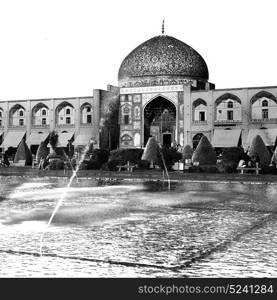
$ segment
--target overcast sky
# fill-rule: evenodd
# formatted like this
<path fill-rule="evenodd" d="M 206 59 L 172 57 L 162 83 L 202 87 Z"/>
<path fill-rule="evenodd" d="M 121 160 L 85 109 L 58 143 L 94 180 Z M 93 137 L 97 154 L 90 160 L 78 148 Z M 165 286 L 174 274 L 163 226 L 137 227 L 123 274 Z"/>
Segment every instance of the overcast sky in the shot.
<path fill-rule="evenodd" d="M 183 41 L 191 46 L 202 55 L 208 65 L 211 82 L 215 83 L 217 88 L 277 85 L 277 4 L 276 0 L 208 0 L 135 0 L 103 0 L 99 1 L 75 0 L 0 0 L 0 100 L 15 99 L 84 96 L 91 96 L 94 88 L 105 89 L 107 84 L 117 85 L 117 74 L 121 63 L 125 56 L 137 46 L 151 37 L 161 34 L 161 22 L 165 18 L 165 33 Z"/>

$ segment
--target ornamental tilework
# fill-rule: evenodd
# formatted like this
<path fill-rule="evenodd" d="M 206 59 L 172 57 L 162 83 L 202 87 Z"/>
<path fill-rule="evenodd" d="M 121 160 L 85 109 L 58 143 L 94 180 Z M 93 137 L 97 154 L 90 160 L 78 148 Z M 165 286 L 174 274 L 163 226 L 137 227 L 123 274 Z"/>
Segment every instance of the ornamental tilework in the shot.
<path fill-rule="evenodd" d="M 150 100 L 155 98 L 159 96 L 163 96 L 168 99 L 172 101 L 176 106 L 178 102 L 178 96 L 177 92 L 170 92 L 168 93 L 153 93 L 143 94 L 142 97 L 142 106 L 145 106 Z"/>
<path fill-rule="evenodd" d="M 139 121 L 134 121 L 133 126 L 134 130 L 140 130 L 141 128 L 141 122 Z"/>
<path fill-rule="evenodd" d="M 122 80 L 134 77 L 157 76 L 165 75 L 180 76 L 186 76 L 191 78 L 208 79 L 208 69 L 206 63 L 199 53 L 194 50 L 193 48 L 179 40 L 169 36 L 163 35 L 161 36 L 157 36 L 143 43 L 133 50 L 124 60 L 121 65 L 118 76 L 119 81 Z"/>

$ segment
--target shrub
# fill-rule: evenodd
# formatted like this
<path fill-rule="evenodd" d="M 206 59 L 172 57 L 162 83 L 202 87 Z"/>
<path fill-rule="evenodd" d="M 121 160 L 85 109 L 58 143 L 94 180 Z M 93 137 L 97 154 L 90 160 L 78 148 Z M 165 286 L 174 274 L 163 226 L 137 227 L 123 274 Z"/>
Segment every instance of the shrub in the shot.
<path fill-rule="evenodd" d="M 192 161 L 193 163 L 198 162 L 200 166 L 201 165 L 211 165 L 216 164 L 217 158 L 216 154 L 211 144 L 207 138 L 206 136 L 203 136 L 200 141 L 196 149 L 193 154 L 192 159 Z"/>
<path fill-rule="evenodd" d="M 182 159 L 182 153 L 178 152 L 176 148 L 166 147 L 162 147 L 158 153 L 158 164 L 162 170 L 163 168 L 164 170 L 164 164 L 161 155 L 162 152 L 165 161 L 166 167 L 169 169 L 171 169 L 175 162 L 176 162 Z"/>
<path fill-rule="evenodd" d="M 273 164 L 277 165 L 277 147 L 276 147 L 271 159 L 271 164 Z"/>
<path fill-rule="evenodd" d="M 185 163 L 185 160 L 190 159 L 192 159 L 193 151 L 192 147 L 190 145 L 186 145 L 184 148 L 182 158 L 182 162 Z"/>
<path fill-rule="evenodd" d="M 49 135 L 49 143 L 54 149 L 57 145 L 58 141 L 58 135 L 55 131 L 51 131 Z"/>
<path fill-rule="evenodd" d="M 41 142 L 37 151 L 36 156 L 36 161 L 39 163 L 41 159 L 41 158 L 46 159 L 46 158 L 48 154 L 48 150 L 46 146 L 45 142 Z"/>
<path fill-rule="evenodd" d="M 14 158 L 14 162 L 18 162 L 20 160 L 25 160 L 25 166 L 29 166 L 32 165 L 32 154 L 26 143 L 24 139 L 22 139 L 18 147 Z"/>
<path fill-rule="evenodd" d="M 264 143 L 262 139 L 259 135 L 256 135 L 252 141 L 248 154 L 251 158 L 258 157 L 260 162 L 260 166 L 263 168 L 268 166 L 270 163 L 271 158 L 267 148 Z"/>
<path fill-rule="evenodd" d="M 188 170 L 189 173 L 198 173 L 202 172 L 202 169 L 198 166 L 191 166 Z"/>
<path fill-rule="evenodd" d="M 114 150 L 110 152 L 110 154 L 109 161 L 116 160 L 120 161 L 122 164 L 126 164 L 129 160 L 130 163 L 136 164 L 141 160 L 142 152 L 143 154 L 143 149 L 133 148 L 129 148 L 131 149 L 124 149 Z"/>
<path fill-rule="evenodd" d="M 122 164 L 122 161 L 118 160 L 109 160 L 107 164 L 108 170 L 113 171 L 117 171 L 117 167 L 115 166 L 120 165 Z"/>
<path fill-rule="evenodd" d="M 201 172 L 208 173 L 218 173 L 218 168 L 216 166 L 210 165 L 201 165 L 203 166 L 199 166 L 199 167 L 201 171 Z"/>
<path fill-rule="evenodd" d="M 96 170 L 100 169 L 102 165 L 101 161 L 99 160 L 92 160 L 92 159 L 88 161 L 87 164 L 87 169 Z"/>
<path fill-rule="evenodd" d="M 222 155 L 222 161 L 218 166 L 219 171 L 222 172 L 222 171 L 225 173 L 231 173 L 236 172 L 237 167 L 240 160 L 241 159 L 243 159 L 245 155 L 243 149 L 240 147 L 232 147 L 228 148 L 224 148 Z"/>
<path fill-rule="evenodd" d="M 94 161 L 98 161 L 101 165 L 107 162 L 109 158 L 110 152 L 108 150 L 104 149 L 92 149 L 90 153 L 90 160 Z"/>
<path fill-rule="evenodd" d="M 138 163 L 138 169 L 143 170 L 148 170 L 150 166 L 150 165 L 149 161 L 145 160 L 140 160 Z"/>

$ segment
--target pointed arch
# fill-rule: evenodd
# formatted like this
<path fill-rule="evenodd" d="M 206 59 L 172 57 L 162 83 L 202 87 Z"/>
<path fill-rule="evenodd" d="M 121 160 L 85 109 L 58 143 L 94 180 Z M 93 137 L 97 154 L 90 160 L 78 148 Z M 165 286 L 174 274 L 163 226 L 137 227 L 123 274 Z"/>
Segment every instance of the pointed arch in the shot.
<path fill-rule="evenodd" d="M 12 126 L 25 126 L 25 109 L 22 105 L 18 104 L 16 104 L 10 108 L 9 113 L 9 125 Z"/>
<path fill-rule="evenodd" d="M 32 108 L 32 125 L 35 126 L 49 126 L 49 107 L 45 104 L 41 102 L 37 104 Z"/>
<path fill-rule="evenodd" d="M 92 124 L 92 118 L 93 114 L 92 109 L 92 105 L 90 103 L 86 102 L 82 104 L 80 108 L 81 122 L 81 124 Z"/>
<path fill-rule="evenodd" d="M 194 109 L 195 108 L 200 105 L 202 104 L 203 105 L 207 106 L 207 102 L 201 98 L 197 98 L 199 99 L 194 100 L 192 106 L 193 104 Z"/>
<path fill-rule="evenodd" d="M 49 107 L 45 104 L 41 102 L 37 104 L 32 108 L 32 115 L 37 112 L 37 111 L 42 109 L 43 108 L 47 109 L 48 111 L 49 109 Z"/>
<path fill-rule="evenodd" d="M 241 101 L 239 97 L 231 93 L 224 93 L 224 94 L 217 98 L 215 102 L 215 114 L 216 118 L 215 121 L 218 122 L 241 122 L 242 118 L 242 108 Z"/>
<path fill-rule="evenodd" d="M 207 120 L 207 102 L 201 98 L 197 98 L 199 99 L 194 100 L 192 104 L 192 118 L 194 122 L 206 122 Z"/>
<path fill-rule="evenodd" d="M 229 99 L 233 99 L 232 100 L 237 102 L 241 104 L 241 101 L 239 97 L 231 93 L 226 93 L 217 98 L 215 102 L 216 106 L 217 106 L 222 102 Z"/>
<path fill-rule="evenodd" d="M 250 103 L 253 104 L 259 99 L 264 97 L 272 100 L 277 104 L 277 100 L 275 96 L 271 93 L 267 91 L 261 91 L 257 93 L 251 98 Z"/>
<path fill-rule="evenodd" d="M 70 103 L 66 101 L 61 102 L 56 108 L 55 113 L 56 121 L 56 125 L 61 126 L 70 125 L 74 125 L 75 121 L 75 111 L 74 106 Z"/>
<path fill-rule="evenodd" d="M 177 115 L 176 110 L 176 106 L 173 101 L 163 96 L 157 95 L 147 102 L 143 109 L 143 121 L 144 119 L 143 131 L 144 135 L 143 140 L 145 146 L 150 136 L 155 136 L 156 140 L 163 144 L 173 144 L 176 139 L 175 133 Z"/>
<path fill-rule="evenodd" d="M 74 109 L 74 106 L 70 103 L 66 101 L 64 101 L 60 103 L 56 108 L 56 112 L 58 112 L 62 109 L 68 106 L 68 107 L 72 107 L 70 108 Z"/>

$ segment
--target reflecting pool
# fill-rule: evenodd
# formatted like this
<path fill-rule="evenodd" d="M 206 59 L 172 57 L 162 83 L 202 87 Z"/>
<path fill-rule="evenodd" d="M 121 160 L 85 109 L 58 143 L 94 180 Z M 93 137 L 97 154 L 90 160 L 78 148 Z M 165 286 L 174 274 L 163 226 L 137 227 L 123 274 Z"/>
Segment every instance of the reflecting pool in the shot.
<path fill-rule="evenodd" d="M 104 182 L 98 180 L 80 179 L 67 189 L 65 200 L 48 228 L 47 223 L 58 200 L 65 191 L 67 178 L 35 178 L 2 176 L 0 180 L 0 256 L 1 264 L 0 277 L 228 277 L 277 277 L 276 257 L 277 253 L 277 223 L 276 219 L 277 205 L 277 184 L 236 184 L 187 182 L 171 184 L 171 191 L 162 183 L 155 182 L 141 183 L 128 183 L 117 181 Z M 39 257 L 40 238 L 44 229 L 43 248 L 43 256 Z"/>

